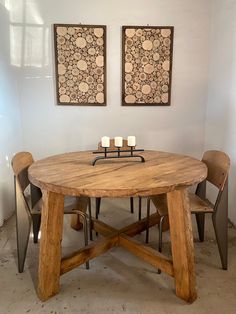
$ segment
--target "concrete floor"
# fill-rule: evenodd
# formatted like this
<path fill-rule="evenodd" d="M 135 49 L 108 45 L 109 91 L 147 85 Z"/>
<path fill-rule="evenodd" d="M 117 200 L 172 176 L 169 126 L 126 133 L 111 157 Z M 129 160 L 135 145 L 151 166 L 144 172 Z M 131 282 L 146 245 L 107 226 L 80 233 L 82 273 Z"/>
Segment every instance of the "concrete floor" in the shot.
<path fill-rule="evenodd" d="M 153 267 L 140 260 L 121 248 L 115 248 L 90 262 L 90 270 L 86 270 L 84 265 L 66 274 L 61 277 L 61 290 L 58 295 L 43 303 L 37 297 L 35 288 L 37 280 L 38 245 L 33 244 L 31 238 L 30 240 L 24 273 L 18 274 L 17 270 L 15 228 L 15 220 L 13 216 L 0 230 L 0 313 L 52 313 L 56 314 L 73 313 L 133 313 L 137 314 L 156 313 L 169 313 L 181 314 L 202 313 L 227 314 L 236 313 L 236 230 L 229 226 L 229 267 L 228 271 L 221 270 L 217 246 L 215 240 L 211 220 L 207 218 L 206 227 L 206 238 L 204 243 L 198 243 L 194 219 L 195 256 L 198 294 L 198 299 L 192 304 L 187 304 L 174 295 L 174 279 L 163 273 L 158 275 Z M 100 218 L 116 227 L 120 227 L 134 221 L 138 211 L 133 216 L 128 212 L 129 204 L 127 200 L 103 200 Z M 65 218 L 63 241 L 63 254 L 70 252 L 82 244 L 82 233 L 69 229 L 69 216 Z M 150 235 L 150 246 L 155 248 L 157 244 L 157 227 L 152 227 Z M 167 231 L 164 235 L 164 242 L 163 253 L 170 255 L 169 233 Z M 144 241 L 144 233 L 135 238 Z M 109 210 L 112 206 L 113 210 Z"/>

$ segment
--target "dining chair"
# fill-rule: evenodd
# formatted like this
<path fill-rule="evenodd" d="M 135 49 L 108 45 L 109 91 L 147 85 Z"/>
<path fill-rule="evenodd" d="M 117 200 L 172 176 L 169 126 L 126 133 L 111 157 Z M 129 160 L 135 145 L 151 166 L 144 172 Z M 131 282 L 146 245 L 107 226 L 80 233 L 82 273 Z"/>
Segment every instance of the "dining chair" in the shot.
<path fill-rule="evenodd" d="M 31 224 L 33 224 L 33 239 L 34 243 L 38 243 L 38 237 L 40 228 L 41 218 L 42 196 L 41 190 L 30 182 L 28 176 L 28 168 L 34 161 L 31 153 L 27 152 L 19 152 L 13 157 L 11 162 L 14 175 L 15 197 L 16 221 L 17 246 L 18 264 L 18 269 L 19 273 L 23 272 L 31 228 Z M 64 214 L 75 214 L 81 217 L 83 221 L 84 231 L 84 241 L 86 246 L 88 243 L 88 230 L 87 217 L 83 209 L 80 205 L 80 201 L 78 199 L 76 208 L 80 207 L 81 211 L 77 209 L 73 210 L 73 204 L 64 207 Z M 86 263 L 86 268 L 89 269 L 89 262 Z M 81 204 L 85 204 L 82 201 Z"/>
<path fill-rule="evenodd" d="M 192 214 L 195 214 L 200 242 L 204 242 L 204 236 L 205 214 L 211 214 L 214 229 L 219 252 L 222 266 L 222 269 L 226 270 L 228 266 L 228 176 L 230 165 L 230 157 L 222 151 L 210 150 L 204 153 L 202 160 L 206 165 L 208 169 L 207 178 L 202 182 L 198 184 L 195 193 L 188 193 L 190 208 Z M 149 219 L 150 211 L 150 201 L 152 201 L 161 217 L 159 225 L 159 242 L 158 249 L 160 253 L 162 250 L 162 236 L 163 226 L 168 229 L 168 211 L 166 193 L 148 198 L 147 211 L 147 216 Z M 207 182 L 211 185 L 215 186 L 217 190 L 217 196 L 214 203 L 210 202 L 206 197 Z M 148 228 L 146 231 L 146 241 L 148 241 Z"/>
<path fill-rule="evenodd" d="M 98 219 L 98 216 L 100 212 L 101 200 L 101 198 L 96 198 L 96 214 L 96 219 Z M 110 141 L 110 147 L 108 148 L 108 152 L 110 150 L 117 150 L 117 148 L 115 145 L 115 141 L 116 140 L 112 139 Z M 130 212 L 133 213 L 134 213 L 134 197 L 130 197 Z M 140 196 L 139 198 L 139 213 L 138 215 L 140 221 L 141 219 L 141 214 L 142 200 Z M 123 145 L 122 149 L 130 149 L 128 145 L 128 141 L 127 140 L 123 140 Z M 102 143 L 101 140 L 98 144 L 98 149 L 99 151 L 103 151 L 105 149 L 102 147 Z"/>

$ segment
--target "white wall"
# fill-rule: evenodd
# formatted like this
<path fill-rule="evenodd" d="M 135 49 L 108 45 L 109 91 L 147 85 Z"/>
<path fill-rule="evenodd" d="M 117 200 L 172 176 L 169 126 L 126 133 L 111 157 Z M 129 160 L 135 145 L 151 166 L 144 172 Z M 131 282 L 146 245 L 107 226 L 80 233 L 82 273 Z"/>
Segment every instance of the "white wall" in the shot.
<path fill-rule="evenodd" d="M 15 56 L 15 63 L 19 62 L 22 67 L 22 76 L 20 80 L 21 102 L 23 125 L 24 148 L 33 152 L 37 158 L 56 153 L 82 149 L 95 148 L 102 135 L 116 136 L 136 135 L 140 146 L 184 153 L 201 156 L 204 143 L 204 125 L 207 90 L 209 30 L 209 1 L 201 0 L 196 1 L 182 0 L 139 0 L 121 1 L 102 0 L 98 1 L 92 0 L 81 1 L 76 0 L 58 1 L 34 0 L 21 2 L 24 6 L 13 7 L 15 18 L 21 20 L 22 36 L 24 43 L 24 49 L 17 49 L 19 56 Z M 55 105 L 55 95 L 52 50 L 52 23 L 67 23 L 100 24 L 107 25 L 107 85 L 108 95 L 107 107 L 68 107 Z M 153 25 L 175 25 L 172 97 L 172 107 L 121 107 L 121 25 Z"/>
<path fill-rule="evenodd" d="M 12 183 L 12 175 L 9 171 L 9 159 L 14 151 L 21 149 L 19 113 L 17 103 L 19 98 L 22 121 L 23 148 L 32 152 L 37 159 L 47 155 L 83 149 L 94 149 L 102 135 L 116 136 L 137 135 L 139 146 L 189 154 L 201 157 L 204 146 L 205 111 L 207 96 L 208 62 L 210 21 L 210 0 L 122 0 L 118 1 L 106 0 L 64 0 L 0 0 L 8 11 L 1 9 L 5 17 L 1 22 L 1 53 L 0 57 L 1 69 L 1 113 L 1 139 L 1 172 L 5 171 L 1 177 L 1 190 L 11 209 L 12 192 L 7 194 L 2 187 Z M 74 107 L 57 106 L 55 102 L 52 38 L 52 23 L 107 24 L 107 107 Z M 175 26 L 172 90 L 172 103 L 170 107 L 121 107 L 121 25 L 153 25 L 171 25 Z M 19 86 L 19 95 L 17 96 L 16 79 Z"/>
<path fill-rule="evenodd" d="M 14 209 L 14 200 L 13 177 L 11 170 L 10 163 L 13 154 L 21 149 L 21 131 L 19 105 L 18 101 L 17 82 L 16 83 L 17 71 L 11 64 L 10 59 L 10 41 L 9 43 L 10 34 L 9 13 L 0 2 L 0 22 L 1 38 L 0 61 L 0 137 L 0 226 L 2 225 L 4 220 L 10 216 Z"/>
<path fill-rule="evenodd" d="M 12 176 L 9 167 L 9 161 L 13 153 L 21 148 L 21 131 L 18 99 L 20 103 L 22 119 L 24 149 L 32 151 L 37 158 L 56 153 L 90 148 L 94 148 L 100 137 L 106 134 L 112 136 L 133 134 L 137 136 L 140 146 L 190 154 L 200 157 L 204 148 L 205 109 L 207 104 L 205 149 L 222 149 L 230 154 L 232 162 L 230 182 L 230 218 L 236 224 L 235 198 L 236 178 L 236 147 L 235 143 L 236 131 L 234 120 L 236 112 L 236 89 L 234 88 L 236 76 L 236 2 L 232 0 L 128 0 L 113 1 L 109 0 L 70 0 L 64 1 L 48 0 L 0 0 L 0 20 L 1 38 L 0 61 L 0 217 L 0 226 L 4 217 L 9 215 L 13 207 Z M 52 42 L 52 23 L 65 23 L 102 24 L 107 25 L 107 82 L 108 98 L 107 107 L 64 107 L 55 105 L 55 95 Z M 120 86 L 121 68 L 121 25 L 146 25 L 171 25 L 175 27 L 172 91 L 172 107 L 122 107 Z M 208 83 L 208 71 L 209 53 L 210 51 L 210 74 Z M 209 92 L 207 101 L 208 84 Z"/>
<path fill-rule="evenodd" d="M 212 11 L 211 40 L 210 54 L 211 58 L 209 80 L 209 93 L 207 109 L 206 126 L 206 141 L 205 145 L 206 149 L 218 149 L 227 152 L 231 158 L 231 165 L 229 187 L 229 218 L 236 224 L 236 175 L 236 126 L 235 122 L 236 116 L 236 32 L 236 1 L 232 0 L 215 0 L 213 4 Z"/>

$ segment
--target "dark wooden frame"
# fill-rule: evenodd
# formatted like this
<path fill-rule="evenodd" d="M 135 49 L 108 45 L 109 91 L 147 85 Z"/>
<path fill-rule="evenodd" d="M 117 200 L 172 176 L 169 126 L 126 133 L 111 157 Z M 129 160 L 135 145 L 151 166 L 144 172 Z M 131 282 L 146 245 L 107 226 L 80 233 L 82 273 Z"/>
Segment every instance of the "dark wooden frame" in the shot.
<path fill-rule="evenodd" d="M 54 56 L 55 61 L 54 66 L 55 64 L 55 72 L 56 78 L 55 76 L 56 90 L 56 97 L 57 103 L 58 105 L 75 106 L 106 106 L 107 98 L 107 80 L 106 51 L 106 26 L 104 25 L 97 25 L 75 24 L 53 24 L 54 38 L 54 52 L 55 58 Z M 104 76 L 103 87 L 104 99 L 103 103 L 93 103 L 63 102 L 60 101 L 59 88 L 59 79 L 58 81 L 59 76 L 57 64 L 58 66 L 58 59 L 57 38 L 57 33 L 56 31 L 57 27 L 69 27 L 90 28 L 102 28 L 104 32 L 102 37 L 104 42 L 103 41 L 104 53 L 103 55 L 104 59 Z"/>
<path fill-rule="evenodd" d="M 171 95 L 172 75 L 173 55 L 173 47 L 174 31 L 174 27 L 172 26 L 122 26 L 122 106 L 170 106 L 171 102 Z M 125 70 L 125 54 L 126 56 L 125 49 L 125 41 L 126 37 L 125 32 L 126 29 L 169 29 L 171 30 L 170 41 L 171 39 L 170 50 L 170 58 L 169 79 L 168 101 L 167 103 L 135 103 L 126 103 L 125 100 Z"/>

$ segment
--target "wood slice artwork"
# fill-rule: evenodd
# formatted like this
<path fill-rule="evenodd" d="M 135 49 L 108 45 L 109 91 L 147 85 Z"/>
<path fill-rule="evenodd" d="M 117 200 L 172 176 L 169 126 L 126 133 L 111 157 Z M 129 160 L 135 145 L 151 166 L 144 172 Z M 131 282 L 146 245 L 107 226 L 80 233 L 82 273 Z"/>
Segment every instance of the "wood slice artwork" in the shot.
<path fill-rule="evenodd" d="M 56 81 L 57 101 L 58 105 L 106 105 L 106 26 L 98 25 L 90 25 L 58 24 L 54 24 L 55 56 Z"/>
<path fill-rule="evenodd" d="M 170 105 L 171 99 L 171 78 L 172 66 L 173 44 L 173 40 L 174 26 L 123 26 L 122 29 L 122 105 L 126 106 L 135 105 L 161 105 L 166 106 Z"/>

